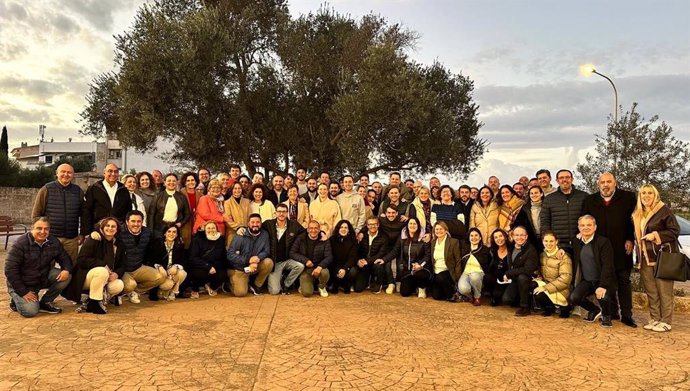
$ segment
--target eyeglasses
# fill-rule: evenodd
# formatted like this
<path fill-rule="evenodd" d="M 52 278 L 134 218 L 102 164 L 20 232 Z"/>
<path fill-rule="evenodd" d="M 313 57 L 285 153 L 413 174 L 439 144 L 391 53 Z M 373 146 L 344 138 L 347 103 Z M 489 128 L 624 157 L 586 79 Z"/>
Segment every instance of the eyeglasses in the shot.
<path fill-rule="evenodd" d="M 277 210 L 276 213 L 282 213 L 280 214 L 284 213 L 288 213 L 287 212 L 286 210 Z"/>

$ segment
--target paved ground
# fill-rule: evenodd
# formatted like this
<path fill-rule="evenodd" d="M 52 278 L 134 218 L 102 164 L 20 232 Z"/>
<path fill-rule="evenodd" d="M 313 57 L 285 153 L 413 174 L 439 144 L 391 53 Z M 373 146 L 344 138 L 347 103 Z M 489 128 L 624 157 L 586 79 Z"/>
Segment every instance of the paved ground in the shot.
<path fill-rule="evenodd" d="M 236 298 L 228 296 L 154 303 L 144 300 L 138 306 L 128 303 L 104 316 L 74 313 L 74 307 L 63 300 L 57 304 L 65 308 L 63 315 L 41 315 L 29 320 L 9 311 L 4 276 L 0 278 L 0 390 L 212 390 L 227 389 L 250 390 L 517 390 L 665 390 L 690 389 L 690 314 L 677 314 L 671 333 L 659 334 L 615 324 L 611 330 L 585 323 L 578 318 L 566 320 L 536 316 L 515 319 L 512 309 L 483 307 L 367 293 L 305 299 L 297 296 Z M 635 311 L 639 322 L 648 320 L 643 310 Z M 5 257 L 0 251 L 0 266 Z"/>

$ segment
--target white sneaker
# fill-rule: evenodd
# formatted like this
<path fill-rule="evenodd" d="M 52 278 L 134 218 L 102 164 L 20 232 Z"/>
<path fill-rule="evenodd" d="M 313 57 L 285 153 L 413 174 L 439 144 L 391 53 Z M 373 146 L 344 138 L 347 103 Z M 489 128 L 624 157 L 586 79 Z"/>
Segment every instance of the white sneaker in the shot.
<path fill-rule="evenodd" d="M 663 322 L 659 322 L 650 330 L 657 332 L 666 332 L 671 331 L 671 325 Z"/>
<path fill-rule="evenodd" d="M 211 295 L 212 297 L 217 295 L 217 291 L 211 288 L 209 283 L 205 284 L 205 288 L 210 297 Z"/>
<path fill-rule="evenodd" d="M 128 297 L 129 297 L 130 302 L 134 304 L 139 304 L 140 302 L 139 294 L 136 292 L 134 291 L 130 293 Z"/>
<path fill-rule="evenodd" d="M 395 285 L 395 284 L 390 283 L 392 284 L 388 284 L 387 288 L 386 288 L 385 292 L 390 295 L 394 293 Z"/>
<path fill-rule="evenodd" d="M 643 326 L 644 329 L 649 330 L 653 330 L 654 326 L 655 328 L 659 322 L 655 320 L 651 319 L 647 324 Z"/>
<path fill-rule="evenodd" d="M 571 315 L 582 317 L 583 312 L 584 313 L 587 313 L 587 311 L 584 311 L 581 306 L 577 306 L 571 311 Z"/>
<path fill-rule="evenodd" d="M 424 288 L 418 288 L 418 298 L 425 298 L 427 297 L 426 293 L 426 289 Z"/>
<path fill-rule="evenodd" d="M 167 297 L 166 296 L 167 301 L 173 301 L 177 298 L 176 297 L 175 293 L 171 292 L 170 292 Z"/>
<path fill-rule="evenodd" d="M 396 292 L 400 293 L 398 292 L 400 292 L 401 282 L 396 282 L 395 284 L 395 288 Z"/>
<path fill-rule="evenodd" d="M 327 288 L 323 288 L 319 287 L 318 289 L 321 297 L 328 297 L 328 293 L 326 289 Z"/>

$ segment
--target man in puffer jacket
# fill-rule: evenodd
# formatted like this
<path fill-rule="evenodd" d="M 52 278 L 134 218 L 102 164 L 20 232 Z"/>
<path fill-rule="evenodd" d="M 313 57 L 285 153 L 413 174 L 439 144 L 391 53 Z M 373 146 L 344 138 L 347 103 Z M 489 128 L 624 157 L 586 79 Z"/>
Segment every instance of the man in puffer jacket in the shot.
<path fill-rule="evenodd" d="M 546 196 L 542 204 L 542 208 L 540 216 L 541 231 L 545 231 L 550 230 L 555 232 L 559 239 L 559 248 L 563 249 L 572 255 L 573 251 L 573 242 L 576 238 L 578 233 L 578 226 L 577 221 L 581 214 L 583 203 L 588 194 L 575 188 L 572 184 L 573 178 L 572 172 L 566 169 L 560 169 L 557 174 L 557 179 L 559 186 L 558 190 Z"/>

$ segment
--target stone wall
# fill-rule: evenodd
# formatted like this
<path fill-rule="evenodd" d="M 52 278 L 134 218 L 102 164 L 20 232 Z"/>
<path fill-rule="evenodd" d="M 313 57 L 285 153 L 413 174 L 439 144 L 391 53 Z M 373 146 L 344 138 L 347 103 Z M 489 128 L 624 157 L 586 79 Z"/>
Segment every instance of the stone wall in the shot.
<path fill-rule="evenodd" d="M 0 216 L 11 216 L 16 223 L 31 224 L 31 212 L 34 199 L 39 189 L 35 188 L 20 188 L 0 187 Z"/>

